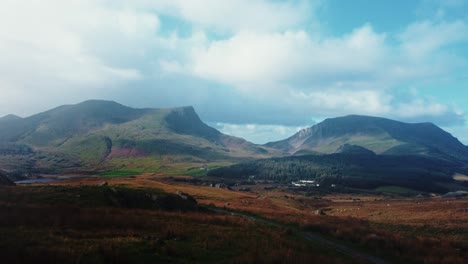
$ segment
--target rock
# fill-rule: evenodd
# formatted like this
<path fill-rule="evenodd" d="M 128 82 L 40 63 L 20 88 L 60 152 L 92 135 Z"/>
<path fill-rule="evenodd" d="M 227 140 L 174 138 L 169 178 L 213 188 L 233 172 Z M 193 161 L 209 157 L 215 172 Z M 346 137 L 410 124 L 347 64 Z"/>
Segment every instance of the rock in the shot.
<path fill-rule="evenodd" d="M 325 215 L 325 214 L 320 208 L 318 211 L 317 209 L 314 213 L 315 215 L 320 216 Z"/>
<path fill-rule="evenodd" d="M 176 194 L 183 199 L 188 201 L 193 202 L 196 204 L 197 202 L 195 198 L 188 194 L 180 191 L 177 191 Z"/>
<path fill-rule="evenodd" d="M 98 183 L 97 186 L 100 187 L 108 186 L 108 183 L 106 182 L 101 182 L 103 183 Z"/>

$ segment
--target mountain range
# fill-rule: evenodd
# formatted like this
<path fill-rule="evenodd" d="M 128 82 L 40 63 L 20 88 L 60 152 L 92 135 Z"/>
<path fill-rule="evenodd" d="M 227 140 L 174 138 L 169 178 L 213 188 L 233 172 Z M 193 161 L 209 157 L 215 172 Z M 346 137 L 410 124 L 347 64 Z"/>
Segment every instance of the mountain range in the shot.
<path fill-rule="evenodd" d="M 397 186 L 421 191 L 436 192 L 444 192 L 457 189 L 466 184 L 455 181 L 453 177 L 456 173 L 468 174 L 468 148 L 457 139 L 432 123 L 418 123 L 412 124 L 376 117 L 351 115 L 343 117 L 331 118 L 309 128 L 304 129 L 284 140 L 265 144 L 266 147 L 277 149 L 289 154 L 284 157 L 244 162 L 210 171 L 209 175 L 215 177 L 243 179 L 254 177 L 259 180 L 265 180 L 286 183 L 299 180 L 312 180 L 319 184 L 328 186 L 332 185 L 356 188 L 372 189 L 381 186 Z"/>
<path fill-rule="evenodd" d="M 195 174 L 214 168 L 232 165 L 252 164 L 253 160 L 260 160 L 261 165 L 248 173 L 278 176 L 278 171 L 282 171 L 284 179 L 303 178 L 308 175 L 296 175 L 284 170 L 272 170 L 271 164 L 283 163 L 290 167 L 306 163 L 307 168 L 320 168 L 325 174 L 317 174 L 317 170 L 305 170 L 310 175 L 338 175 L 335 170 L 332 174 L 327 168 L 341 168 L 341 174 L 359 175 L 358 179 L 382 178 L 387 185 L 392 177 L 405 180 L 415 174 L 419 180 L 432 173 L 448 180 L 454 172 L 464 172 L 468 162 L 468 148 L 457 139 L 432 123 L 422 123 L 410 124 L 383 118 L 354 115 L 329 119 L 299 132 L 284 140 L 263 145 L 257 145 L 240 138 L 226 135 L 202 122 L 193 107 L 150 109 L 136 109 L 109 101 L 90 100 L 74 105 L 65 105 L 25 118 L 9 115 L 0 119 L 0 169 L 15 177 L 22 177 L 47 173 L 84 173 L 116 175 L 135 174 L 145 172 Z M 211 175 L 224 175 L 232 170 L 214 169 Z M 257 168 L 263 168 L 270 173 L 261 173 Z M 392 168 L 404 166 L 403 171 Z M 374 164 L 384 169 L 375 170 Z M 366 177 L 356 172 L 365 172 Z M 306 172 L 292 169 L 296 173 Z M 439 164 L 436 168 L 430 164 Z"/>
<path fill-rule="evenodd" d="M 19 168 L 33 168 L 41 170 L 72 171 L 87 169 L 109 170 L 114 169 L 142 168 L 155 171 L 170 170 L 169 164 L 201 164 L 213 162 L 237 161 L 251 157 L 262 158 L 278 155 L 281 151 L 257 145 L 236 137 L 226 135 L 202 122 L 192 107 L 185 107 L 165 109 L 134 109 L 114 102 L 93 100 L 73 105 L 65 105 L 23 119 L 12 115 L 0 119 L 0 152 L 3 156 L 0 163 L 7 170 L 16 170 L 12 164 L 17 164 Z"/>

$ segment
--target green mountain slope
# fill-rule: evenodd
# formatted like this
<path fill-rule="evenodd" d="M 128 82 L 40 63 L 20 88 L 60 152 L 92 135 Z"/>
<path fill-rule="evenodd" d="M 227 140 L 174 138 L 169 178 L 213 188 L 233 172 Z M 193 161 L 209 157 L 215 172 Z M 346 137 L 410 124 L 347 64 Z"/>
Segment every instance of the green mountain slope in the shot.
<path fill-rule="evenodd" d="M 353 115 L 344 117 L 334 118 L 328 119 L 312 127 L 302 130 L 289 138 L 281 141 L 268 143 L 265 146 L 278 149 L 292 154 L 297 153 L 305 153 L 310 152 L 328 154 L 337 152 L 341 146 L 346 144 L 358 146 L 365 148 L 379 154 L 404 155 L 420 155 L 468 160 L 468 154 L 467 147 L 463 145 L 460 141 L 448 133 L 431 123 L 421 123 L 413 124 L 405 123 L 383 118 Z"/>
<path fill-rule="evenodd" d="M 151 171 L 164 171 L 164 166 L 180 163 L 186 166 L 198 166 L 202 164 L 220 162 L 232 162 L 252 157 L 262 158 L 278 155 L 279 151 L 256 145 L 241 139 L 225 135 L 203 123 L 192 107 L 186 107 L 167 109 L 136 109 L 124 106 L 114 102 L 93 100 L 74 105 L 62 106 L 24 119 L 11 119 L 0 122 L 0 161 L 0 169 L 2 165 L 1 160 L 19 164 L 26 159 L 34 161 L 32 166 L 56 170 L 67 169 L 73 170 L 88 169 L 109 170 L 135 168 Z M 25 159 L 25 154 L 31 156 Z"/>

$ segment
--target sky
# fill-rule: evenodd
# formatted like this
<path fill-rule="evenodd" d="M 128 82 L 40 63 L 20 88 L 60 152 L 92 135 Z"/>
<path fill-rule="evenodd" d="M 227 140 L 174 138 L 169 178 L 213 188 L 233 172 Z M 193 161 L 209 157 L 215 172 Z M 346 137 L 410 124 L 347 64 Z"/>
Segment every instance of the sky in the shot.
<path fill-rule="evenodd" d="M 468 109 L 468 0 L 352 0 L 133 0 L 1 0 L 0 6 L 0 116 L 14 114 L 24 117 L 64 104 L 72 104 L 91 99 L 113 100 L 132 107 L 171 107 L 193 105 L 203 121 L 226 133 L 244 138 L 258 144 L 286 138 L 302 128 L 311 126 L 326 118 L 354 114 L 386 117 L 407 122 L 434 122 L 468 145 L 468 125 L 466 121 Z"/>

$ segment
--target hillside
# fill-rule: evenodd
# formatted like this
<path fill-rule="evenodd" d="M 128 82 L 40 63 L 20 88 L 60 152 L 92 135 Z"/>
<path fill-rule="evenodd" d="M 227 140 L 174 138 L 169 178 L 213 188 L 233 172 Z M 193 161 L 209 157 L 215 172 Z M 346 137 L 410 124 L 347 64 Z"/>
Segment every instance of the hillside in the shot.
<path fill-rule="evenodd" d="M 457 159 L 468 160 L 468 149 L 457 139 L 442 129 L 431 123 L 417 123 L 413 124 L 400 122 L 388 119 L 375 117 L 350 115 L 352 116 L 348 116 L 328 119 L 314 126 L 300 131 L 287 139 L 281 141 L 268 143 L 265 146 L 273 148 L 293 154 L 310 154 L 314 153 L 329 154 L 338 152 L 341 147 L 346 144 L 363 147 L 378 154 L 401 155 L 421 155 L 449 159 L 453 158 Z"/>
<path fill-rule="evenodd" d="M 271 181 L 279 183 L 288 183 L 299 180 L 313 180 L 327 190 L 331 184 L 344 187 L 371 189 L 383 186 L 398 186 L 422 191 L 443 193 L 450 190 L 446 187 L 456 183 L 452 178 L 454 173 L 468 171 L 466 165 L 461 162 L 449 161 L 425 156 L 407 155 L 376 155 L 371 152 L 355 152 L 356 148 L 350 148 L 351 152 L 347 152 L 325 155 L 307 155 L 257 160 L 238 164 L 210 171 L 209 176 L 242 181 L 250 179 Z"/>
<path fill-rule="evenodd" d="M 134 109 L 114 102 L 93 100 L 74 105 L 66 105 L 26 118 L 9 118 L 0 122 L 0 161 L 0 167 L 9 171 L 23 169 L 27 163 L 31 170 L 50 171 L 77 170 L 96 170 L 135 169 L 153 171 L 176 170 L 171 164 L 182 164 L 184 168 L 202 166 L 209 163 L 230 162 L 252 157 L 265 158 L 280 152 L 256 145 L 242 139 L 225 135 L 203 123 L 192 107 L 186 107 L 166 109 Z"/>
<path fill-rule="evenodd" d="M 8 121 L 21 119 L 21 117 L 14 115 L 11 114 L 7 115 L 3 117 L 0 118 L 0 122 L 3 122 Z"/>

